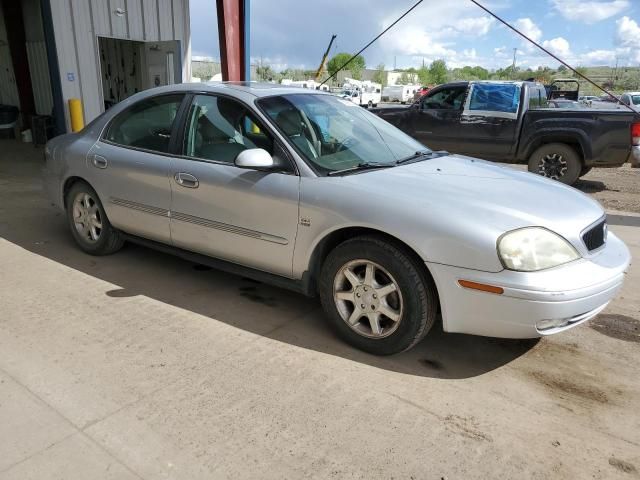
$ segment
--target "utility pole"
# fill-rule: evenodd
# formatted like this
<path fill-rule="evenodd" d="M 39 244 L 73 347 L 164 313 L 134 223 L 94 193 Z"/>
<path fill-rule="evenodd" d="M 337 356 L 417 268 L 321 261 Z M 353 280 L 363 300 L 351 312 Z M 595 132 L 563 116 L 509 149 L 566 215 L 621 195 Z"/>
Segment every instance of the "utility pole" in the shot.
<path fill-rule="evenodd" d="M 394 61 L 393 68 L 395 72 L 396 69 L 396 57 L 394 54 Z"/>
<path fill-rule="evenodd" d="M 512 68 L 515 73 L 516 66 L 516 62 L 517 48 L 513 48 L 513 59 Z"/>

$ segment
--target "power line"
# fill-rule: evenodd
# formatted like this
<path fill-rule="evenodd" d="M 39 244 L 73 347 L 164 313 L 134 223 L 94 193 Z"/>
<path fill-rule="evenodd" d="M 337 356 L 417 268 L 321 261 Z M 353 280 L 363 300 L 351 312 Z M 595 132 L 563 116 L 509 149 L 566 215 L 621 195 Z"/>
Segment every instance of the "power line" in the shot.
<path fill-rule="evenodd" d="M 419 0 L 411 7 L 388 27 L 384 30 L 367 44 L 359 51 L 355 54 L 346 62 L 337 69 L 335 73 L 331 75 L 319 85 L 319 87 L 323 85 L 330 80 L 335 77 L 338 72 L 342 70 L 348 65 L 359 55 L 401 20 L 419 5 L 424 0 Z"/>
<path fill-rule="evenodd" d="M 497 15 L 481 4 L 476 0 L 468 0 L 470 1 L 513 31 L 546 53 L 560 63 L 569 69 L 577 75 L 608 95 L 621 103 L 619 98 L 581 73 L 547 49 L 524 34 Z M 626 104 L 624 104 L 631 112 L 636 113 L 636 111 Z"/>

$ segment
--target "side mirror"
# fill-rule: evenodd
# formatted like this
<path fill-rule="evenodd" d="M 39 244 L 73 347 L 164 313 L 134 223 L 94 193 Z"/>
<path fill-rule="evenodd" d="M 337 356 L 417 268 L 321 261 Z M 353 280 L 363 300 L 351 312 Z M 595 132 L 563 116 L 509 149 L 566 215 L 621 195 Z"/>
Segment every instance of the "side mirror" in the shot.
<path fill-rule="evenodd" d="M 263 170 L 269 170 L 275 167 L 274 161 L 271 155 L 265 150 L 261 148 L 254 148 L 245 150 L 239 153 L 234 162 L 236 167 L 248 169 Z"/>

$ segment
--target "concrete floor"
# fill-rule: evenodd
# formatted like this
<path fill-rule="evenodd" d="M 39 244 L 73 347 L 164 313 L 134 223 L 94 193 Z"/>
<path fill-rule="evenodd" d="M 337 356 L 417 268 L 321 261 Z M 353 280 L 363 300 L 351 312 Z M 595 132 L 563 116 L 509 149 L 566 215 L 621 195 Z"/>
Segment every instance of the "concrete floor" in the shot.
<path fill-rule="evenodd" d="M 640 267 L 631 269 L 624 291 L 598 319 L 560 335 L 538 341 L 514 341 L 449 334 L 437 330 L 411 352 L 381 359 L 356 351 L 335 338 L 324 321 L 317 302 L 289 292 L 192 265 L 176 258 L 132 245 L 114 256 L 97 258 L 82 254 L 73 244 L 61 213 L 49 207 L 39 184 L 42 151 L 10 141 L 0 141 L 0 479 L 158 479 L 267 478 L 459 479 L 482 478 L 638 478 L 640 474 L 640 335 Z M 610 217 L 611 228 L 627 242 L 636 258 L 640 255 L 640 217 L 622 214 Z"/>

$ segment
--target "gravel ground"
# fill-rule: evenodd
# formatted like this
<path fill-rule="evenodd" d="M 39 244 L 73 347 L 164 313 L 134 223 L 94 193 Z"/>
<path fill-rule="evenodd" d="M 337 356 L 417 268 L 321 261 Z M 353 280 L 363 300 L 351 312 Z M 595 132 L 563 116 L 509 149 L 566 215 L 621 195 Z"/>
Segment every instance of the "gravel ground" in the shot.
<path fill-rule="evenodd" d="M 574 186 L 585 193 L 593 197 L 601 203 L 605 209 L 612 210 L 617 210 L 629 212 L 640 213 L 640 168 L 632 168 L 628 163 L 618 168 L 596 168 L 579 180 Z M 526 170 L 526 165 L 516 165 L 515 168 Z"/>

